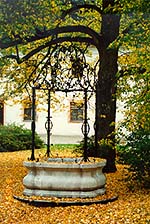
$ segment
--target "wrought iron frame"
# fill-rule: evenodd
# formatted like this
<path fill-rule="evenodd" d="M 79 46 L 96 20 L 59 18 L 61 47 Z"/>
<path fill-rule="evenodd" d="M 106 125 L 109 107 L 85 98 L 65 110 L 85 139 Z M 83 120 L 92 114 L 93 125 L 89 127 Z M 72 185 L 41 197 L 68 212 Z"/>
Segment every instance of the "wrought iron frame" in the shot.
<path fill-rule="evenodd" d="M 40 89 L 48 91 L 48 99 L 47 97 L 48 105 L 48 113 L 47 120 L 45 125 L 47 132 L 47 153 L 46 153 L 49 158 L 50 154 L 50 138 L 51 130 L 53 125 L 51 119 L 50 109 L 51 99 L 51 92 L 55 92 L 59 91 L 67 93 L 70 92 L 84 92 L 84 119 L 81 130 L 84 136 L 84 149 L 83 158 L 85 162 L 88 160 L 87 143 L 88 145 L 88 136 L 90 128 L 88 121 L 87 105 L 88 99 L 88 93 L 93 94 L 96 90 L 97 79 L 96 68 L 97 64 L 93 67 L 89 65 L 86 60 L 85 51 L 81 49 L 78 45 L 74 44 L 67 45 L 62 44 L 56 45 L 50 49 L 40 69 L 39 75 L 35 78 L 33 83 L 32 90 L 32 126 L 31 124 L 32 132 L 32 147 L 31 160 L 35 160 L 34 149 L 35 151 L 35 114 L 36 94 L 36 90 Z"/>

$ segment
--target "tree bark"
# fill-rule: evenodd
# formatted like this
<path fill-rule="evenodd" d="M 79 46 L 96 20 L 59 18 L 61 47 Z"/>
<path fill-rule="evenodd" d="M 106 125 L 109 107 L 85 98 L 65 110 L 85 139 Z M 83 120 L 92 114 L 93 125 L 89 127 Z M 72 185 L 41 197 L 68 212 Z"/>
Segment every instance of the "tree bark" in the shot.
<path fill-rule="evenodd" d="M 116 74 L 118 70 L 117 60 L 118 58 L 118 48 L 108 48 L 109 44 L 113 42 L 117 38 L 119 34 L 120 16 L 116 14 L 102 14 L 102 28 L 101 32 L 103 40 L 103 48 L 100 52 L 100 58 L 101 64 L 100 62 L 99 76 L 97 85 L 96 102 L 96 135 L 97 141 L 104 140 L 108 140 L 109 143 L 111 143 L 111 149 L 109 145 L 105 152 L 102 153 L 103 157 L 106 158 L 107 162 L 106 166 L 104 170 L 106 172 L 116 172 L 115 159 L 116 154 L 115 149 L 115 128 L 116 106 Z M 112 5 L 114 1 L 106 1 L 102 1 L 107 4 L 103 4 L 104 8 L 108 6 L 108 4 Z M 100 151 L 104 149 L 102 145 L 100 145 Z"/>

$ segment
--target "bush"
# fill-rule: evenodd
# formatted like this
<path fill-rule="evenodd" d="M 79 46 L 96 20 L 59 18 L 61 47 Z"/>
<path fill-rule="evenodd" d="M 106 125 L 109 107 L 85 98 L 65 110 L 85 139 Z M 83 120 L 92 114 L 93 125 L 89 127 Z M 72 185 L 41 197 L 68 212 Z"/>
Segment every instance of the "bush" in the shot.
<path fill-rule="evenodd" d="M 106 139 L 102 139 L 102 140 L 98 142 L 97 146 L 97 150 L 96 151 L 95 144 L 95 137 L 94 135 L 89 137 L 88 136 L 87 143 L 87 155 L 90 157 L 98 157 L 105 158 L 105 159 L 109 157 L 110 151 L 112 150 L 113 146 L 111 142 L 111 140 Z M 83 154 L 84 146 L 84 138 L 81 142 L 80 140 L 80 144 L 76 146 L 75 152 L 79 152 Z"/>
<path fill-rule="evenodd" d="M 106 159 L 106 165 L 103 169 L 103 172 L 107 173 L 111 173 L 116 171 L 115 159 L 116 155 L 115 147 L 113 141 L 110 139 L 103 139 L 98 142 L 96 146 L 95 143 L 95 138 L 96 137 L 92 136 L 87 139 L 87 156 L 90 157 L 97 157 L 101 158 Z M 84 152 L 84 141 L 83 139 L 77 147 L 75 151 L 75 152 L 79 152 L 83 154 Z"/>
<path fill-rule="evenodd" d="M 14 124 L 10 124 L 5 126 L 1 125 L 0 126 L 0 152 L 9 152 L 22 150 L 26 150 L 31 149 L 32 145 L 32 134 L 31 130 L 24 128 L 23 125 L 18 126 Z M 44 146 L 44 142 L 43 142 L 38 134 L 35 134 L 35 147 L 37 148 L 41 148 Z"/>
<path fill-rule="evenodd" d="M 87 138 L 87 155 L 90 157 L 94 157 L 95 155 L 95 137 L 93 136 L 91 136 Z M 84 139 L 82 139 L 79 144 L 80 145 L 76 145 L 76 147 L 74 151 L 76 153 L 81 153 L 83 156 L 84 152 Z"/>
<path fill-rule="evenodd" d="M 126 143 L 118 148 L 118 150 L 119 162 L 130 165 L 129 166 L 128 170 L 132 172 L 132 177 L 135 178 L 142 183 L 146 184 L 150 186 L 150 140 L 150 133 L 146 130 L 140 129 L 132 133 L 126 137 Z"/>

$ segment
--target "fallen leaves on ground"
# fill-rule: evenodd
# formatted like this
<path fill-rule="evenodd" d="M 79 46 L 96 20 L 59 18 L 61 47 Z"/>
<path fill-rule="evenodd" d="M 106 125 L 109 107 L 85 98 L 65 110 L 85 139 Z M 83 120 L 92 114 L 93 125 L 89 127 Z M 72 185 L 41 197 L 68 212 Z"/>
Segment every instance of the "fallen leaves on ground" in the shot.
<path fill-rule="evenodd" d="M 19 151 L 21 152 L 4 153 L 0 153 L 0 223 L 15 224 L 49 224 L 102 224 L 130 224 L 134 223 L 145 224 L 150 224 L 150 192 L 145 189 L 141 189 L 135 186 L 131 191 L 128 187 L 128 182 L 125 181 L 125 179 L 127 172 L 123 165 L 117 165 L 118 172 L 106 175 L 107 179 L 106 194 L 95 198 L 92 200 L 99 200 L 108 198 L 117 195 L 119 196 L 118 200 L 107 204 L 96 204 L 80 206 L 54 207 L 37 207 L 26 204 L 18 201 L 13 198 L 13 195 L 22 196 L 23 188 L 22 182 L 23 178 L 27 173 L 26 167 L 23 167 L 23 162 L 26 158 L 30 156 L 30 151 Z M 88 200 L 86 199 L 75 199 L 78 200 Z M 60 200 L 60 199 L 54 199 L 52 200 Z M 62 201 L 67 199 L 61 199 Z M 71 200 L 76 200 L 74 199 L 68 199 Z"/>

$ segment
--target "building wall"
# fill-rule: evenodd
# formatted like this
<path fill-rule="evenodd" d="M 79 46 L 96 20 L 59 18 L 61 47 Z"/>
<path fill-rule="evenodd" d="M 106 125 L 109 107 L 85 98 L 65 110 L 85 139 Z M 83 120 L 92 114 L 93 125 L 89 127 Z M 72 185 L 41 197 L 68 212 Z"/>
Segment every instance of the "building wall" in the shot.
<path fill-rule="evenodd" d="M 64 139 L 68 138 L 72 138 L 72 142 L 77 142 L 83 138 L 83 135 L 81 129 L 83 122 L 70 122 L 70 97 L 67 97 L 69 98 L 65 100 L 65 105 L 64 109 L 60 109 L 60 106 L 56 107 L 54 108 L 56 109 L 51 109 L 51 114 L 52 118 L 51 119 L 53 124 L 52 131 L 52 135 L 51 139 L 55 142 L 57 141 L 56 136 L 62 139 L 63 144 L 64 142 L 63 138 Z M 20 125 L 24 125 L 26 128 L 31 129 L 31 121 L 24 121 L 23 117 L 24 113 L 24 109 L 23 105 L 19 104 L 14 104 L 10 101 L 6 103 L 5 102 L 4 111 L 4 125 L 8 124 L 13 123 Z M 47 110 L 47 106 L 46 104 L 43 106 L 44 110 L 39 111 L 40 106 L 37 106 L 36 119 L 36 132 L 42 136 L 46 143 L 46 134 L 45 123 L 47 119 L 47 115 L 46 108 Z M 89 106 L 88 114 L 90 129 L 89 136 L 94 134 L 94 129 L 93 129 L 95 117 L 93 107 Z M 69 139 L 66 141 L 70 142 L 70 140 Z"/>
<path fill-rule="evenodd" d="M 81 123 L 74 123 L 70 122 L 69 111 L 69 103 L 70 101 L 68 99 L 68 108 L 67 105 L 63 111 L 55 110 L 51 110 L 52 120 L 53 125 L 51 139 L 51 143 L 76 143 L 83 139 L 83 135 L 81 129 L 82 125 L 82 121 Z M 17 124 L 21 125 L 23 124 L 26 128 L 31 129 L 31 121 L 24 121 L 23 116 L 23 106 L 20 104 L 11 104 L 11 102 L 8 102 L 4 107 L 4 124 L 16 123 Z M 41 112 L 37 112 L 36 127 L 36 132 L 41 135 L 41 136 L 44 140 L 46 143 L 46 133 L 45 124 L 47 117 L 47 112 L 45 111 L 39 111 Z M 95 119 L 94 111 L 93 107 L 88 109 L 88 114 L 90 127 L 90 131 L 89 136 L 93 135 L 94 133 L 94 117 Z M 118 123 L 124 118 L 122 113 L 123 103 L 119 102 L 117 104 L 118 106 L 116 118 L 116 122 Z M 45 110 L 47 106 L 48 105 L 45 105 Z"/>

